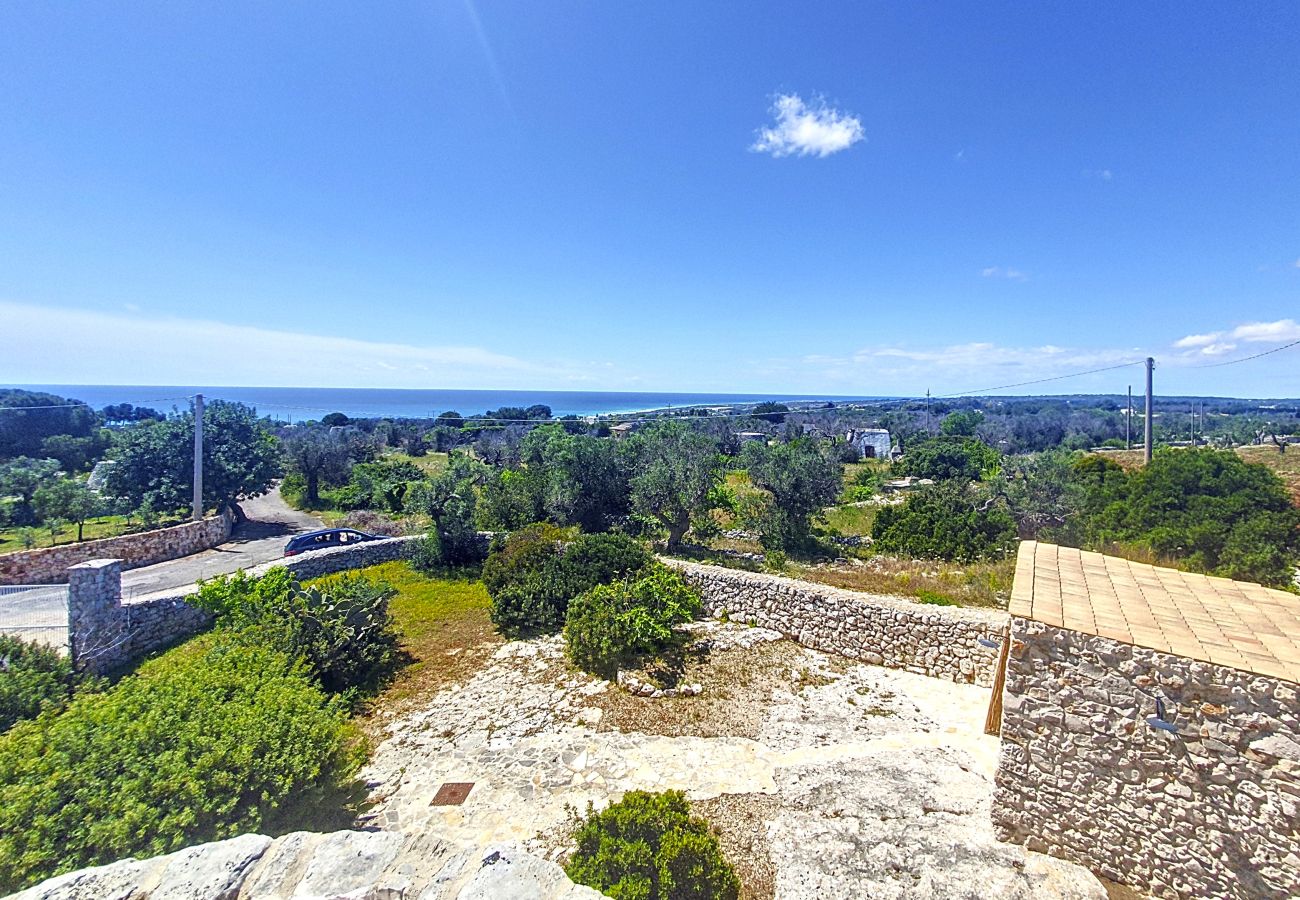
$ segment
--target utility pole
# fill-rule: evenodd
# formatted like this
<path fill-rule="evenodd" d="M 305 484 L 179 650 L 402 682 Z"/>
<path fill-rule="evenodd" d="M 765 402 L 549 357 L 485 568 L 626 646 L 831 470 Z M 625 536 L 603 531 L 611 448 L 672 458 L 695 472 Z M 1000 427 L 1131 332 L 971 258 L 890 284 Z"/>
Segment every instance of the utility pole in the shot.
<path fill-rule="evenodd" d="M 1144 460 L 1149 463 L 1152 459 L 1153 445 L 1153 377 L 1154 359 L 1150 357 L 1145 359 L 1146 377 L 1145 417 L 1144 436 Z"/>
<path fill-rule="evenodd" d="M 1126 410 L 1126 449 L 1131 451 L 1132 447 L 1131 435 L 1132 413 L 1132 389 L 1131 384 L 1128 387 L 1128 400 Z"/>
<path fill-rule="evenodd" d="M 202 520 L 204 511 L 203 498 L 203 432 L 204 400 L 202 394 L 196 394 L 194 401 L 194 429 L 192 514 L 194 521 Z"/>

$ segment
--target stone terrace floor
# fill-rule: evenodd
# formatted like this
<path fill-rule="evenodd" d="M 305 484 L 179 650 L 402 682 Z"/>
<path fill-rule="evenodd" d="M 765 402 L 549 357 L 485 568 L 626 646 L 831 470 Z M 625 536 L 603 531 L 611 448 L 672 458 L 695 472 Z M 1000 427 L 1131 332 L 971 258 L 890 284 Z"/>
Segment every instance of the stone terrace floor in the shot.
<path fill-rule="evenodd" d="M 810 898 L 1105 898 L 1105 890 L 1087 870 L 995 840 L 989 814 L 998 742 L 981 732 L 989 690 L 853 662 L 801 648 L 764 629 L 704 622 L 696 628 L 712 659 L 733 666 L 697 697 L 632 698 L 612 684 L 575 672 L 564 663 L 559 638 L 509 643 L 470 681 L 439 694 L 422 710 L 394 723 L 366 771 L 374 803 L 365 823 L 390 830 L 441 835 L 483 846 L 509 841 L 553 859 L 563 858 L 569 827 L 590 802 L 598 809 L 632 789 L 682 789 L 723 832 L 723 844 L 748 874 L 749 897 Z M 475 784 L 462 806 L 430 805 L 441 785 L 450 781 Z M 655 731 L 653 712 L 677 724 Z M 623 731 L 615 724 L 630 715 L 640 727 Z M 742 680 L 750 693 L 731 691 Z"/>
<path fill-rule="evenodd" d="M 1300 681 L 1300 596 L 1252 584 L 1137 563 L 1096 553 L 1036 542 L 1021 543 L 1010 610 L 1011 615 L 1206 662 L 1293 681 Z"/>

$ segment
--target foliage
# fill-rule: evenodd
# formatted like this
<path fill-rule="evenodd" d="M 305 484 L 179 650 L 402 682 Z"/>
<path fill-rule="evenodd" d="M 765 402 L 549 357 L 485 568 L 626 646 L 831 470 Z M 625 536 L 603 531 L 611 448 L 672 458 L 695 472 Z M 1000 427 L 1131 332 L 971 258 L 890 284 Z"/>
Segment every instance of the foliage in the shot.
<path fill-rule="evenodd" d="M 403 532 L 402 528 L 390 518 L 370 510 L 355 510 L 347 513 L 338 523 L 338 527 L 351 528 L 371 534 L 393 537 L 400 536 Z"/>
<path fill-rule="evenodd" d="M 523 480 L 537 491 L 537 504 L 549 519 L 561 525 L 577 525 L 585 531 L 603 531 L 611 527 L 615 520 L 628 512 L 629 490 L 627 460 L 612 441 L 584 435 L 569 434 L 560 424 L 537 427 L 526 436 L 521 445 L 521 461 L 527 468 L 530 477 Z"/>
<path fill-rule="evenodd" d="M 751 414 L 756 418 L 776 424 L 782 423 L 785 419 L 785 415 L 790 411 L 788 406 L 782 403 L 770 401 L 766 401 L 757 404 L 751 409 Z"/>
<path fill-rule="evenodd" d="M 482 492 L 479 514 L 481 524 L 491 530 L 512 531 L 545 518 L 545 511 L 542 505 L 542 473 L 533 468 L 525 469 L 507 469 L 498 470 L 486 483 Z"/>
<path fill-rule="evenodd" d="M 23 456 L 48 456 L 42 448 L 46 439 L 60 434 L 75 438 L 90 438 L 96 433 L 97 417 L 91 409 L 72 400 L 52 394 L 13 389 L 0 388 L 0 408 L 15 410 L 0 413 L 0 460 Z"/>
<path fill-rule="evenodd" d="M 656 793 L 632 791 L 597 815 L 590 813 L 575 835 L 577 849 L 565 868 L 572 881 L 593 887 L 615 900 L 737 900 L 740 881 L 723 855 L 718 841 L 703 818 L 692 816 L 685 794 L 679 790 Z"/>
<path fill-rule="evenodd" d="M 1016 522 L 1020 538 L 1031 540 L 1041 539 L 1077 546 L 1082 537 L 1084 510 L 1088 503 L 1088 489 L 1083 480 L 1075 454 L 1060 449 L 1029 456 L 1006 457 L 994 486 Z"/>
<path fill-rule="evenodd" d="M 275 567 L 262 577 L 252 577 L 242 572 L 201 582 L 194 604 L 216 615 L 218 626 L 242 634 L 245 639 L 274 647 L 305 664 L 309 672 L 331 693 L 372 688 L 390 673 L 397 657 L 397 638 L 387 604 L 394 591 L 387 585 L 352 573 L 323 579 L 311 588 L 302 588 L 286 569 Z"/>
<path fill-rule="evenodd" d="M 39 459 L 21 456 L 4 463 L 0 463 L 0 494 L 14 495 L 19 499 L 12 509 L 12 518 L 16 525 L 35 525 L 39 520 L 34 507 L 34 495 L 40 487 L 56 478 L 60 470 L 59 463 L 52 459 Z"/>
<path fill-rule="evenodd" d="M 363 462 L 352 467 L 348 485 L 341 493 L 339 499 L 341 505 L 349 509 L 380 508 L 392 513 L 402 513 L 405 508 L 405 498 L 412 485 L 423 480 L 425 473 L 420 467 L 408 460 L 379 459 L 371 462 Z"/>
<path fill-rule="evenodd" d="M 51 435 L 41 442 L 40 456 L 56 459 L 66 472 L 82 472 L 90 468 L 94 462 L 100 458 L 110 444 L 109 432 L 105 429 L 98 429 L 89 436 L 80 437 L 64 434 Z"/>
<path fill-rule="evenodd" d="M 62 477 L 38 487 L 33 497 L 33 505 L 39 520 L 46 522 L 68 521 L 77 526 L 77 542 L 83 541 L 84 522 L 99 510 L 102 504 L 99 496 L 88 488 L 85 482 L 78 479 Z"/>
<path fill-rule="evenodd" d="M 996 468 L 1001 457 L 996 450 L 976 439 L 956 436 L 940 436 L 912 445 L 895 467 L 896 474 L 940 481 L 953 479 L 969 481 L 979 479 L 987 472 Z"/>
<path fill-rule="evenodd" d="M 192 498 L 194 425 L 192 412 L 157 422 L 144 422 L 118 433 L 111 466 L 105 480 L 107 492 L 126 501 L 134 509 L 148 501 L 155 510 L 173 510 L 188 506 Z M 212 401 L 204 409 L 203 492 L 205 508 L 221 508 L 266 492 L 281 470 L 281 456 L 276 438 L 261 424 L 251 406 L 227 401 Z"/>
<path fill-rule="evenodd" d="M 984 492 L 954 481 L 925 487 L 910 495 L 902 505 L 882 507 L 878 512 L 872 530 L 873 546 L 880 551 L 906 554 L 918 558 L 942 559 L 963 562 L 1002 558 L 1014 549 L 1017 536 L 1015 522 L 1007 511 Z"/>
<path fill-rule="evenodd" d="M 476 564 L 483 559 L 483 545 L 475 525 L 477 501 L 476 485 L 486 476 L 485 466 L 464 456 L 454 456 L 444 471 L 428 481 L 417 484 L 409 499 L 410 506 L 428 515 L 433 523 L 428 536 L 416 558 L 417 568 L 427 573 L 442 567 L 455 567 Z"/>
<path fill-rule="evenodd" d="M 1281 587 L 1290 584 L 1300 545 L 1300 511 L 1293 506 L 1281 480 L 1264 466 L 1244 462 L 1235 453 L 1206 449 L 1160 450 L 1147 465 L 1133 472 L 1091 523 L 1090 538 L 1099 545 L 1109 541 L 1141 543 L 1159 554 L 1177 557 L 1192 569 Z"/>
<path fill-rule="evenodd" d="M 512 533 L 500 548 L 490 554 L 483 568 L 483 580 L 492 599 L 492 621 L 504 632 L 510 634 L 552 633 L 562 628 L 570 599 L 599 584 L 606 584 L 640 570 L 651 561 L 649 553 L 634 540 L 622 534 L 581 535 L 566 546 L 567 532 L 554 526 L 539 523 Z"/>
<path fill-rule="evenodd" d="M 658 563 L 653 563 L 630 579 L 596 586 L 574 598 L 569 605 L 564 629 L 567 651 L 574 663 L 589 672 L 611 678 L 624 660 L 665 647 L 673 637 L 673 626 L 693 620 L 701 611 L 700 595 L 685 583 L 679 574 Z"/>
<path fill-rule="evenodd" d="M 770 447 L 761 442 L 751 442 L 745 446 L 743 455 L 752 483 L 771 492 L 771 501 L 759 516 L 757 523 L 762 547 L 796 553 L 805 548 L 810 540 L 812 515 L 836 501 L 842 489 L 842 465 L 828 453 L 829 447 L 815 440 L 802 438 L 791 442 Z"/>
<path fill-rule="evenodd" d="M 350 424 L 351 420 L 348 416 L 340 412 L 332 412 L 322 417 L 321 424 L 327 428 L 344 427 Z"/>
<path fill-rule="evenodd" d="M 711 500 L 717 497 L 715 489 L 722 481 L 724 469 L 715 441 L 675 419 L 654 423 L 628 439 L 625 443 L 634 474 L 631 479 L 631 507 L 634 512 L 655 522 L 668 531 L 667 545 L 670 552 L 677 549 L 690 526 L 692 519 L 706 512 Z"/>
<path fill-rule="evenodd" d="M 34 718 L 44 711 L 61 709 L 72 696 L 77 681 L 69 657 L 54 648 L 0 633 L 0 732 L 5 731 L 21 720 Z"/>
<path fill-rule="evenodd" d="M 983 423 L 985 417 L 984 413 L 977 410 L 961 410 L 948 414 L 939 425 L 941 434 L 951 436 L 975 437 L 979 426 Z"/>
<path fill-rule="evenodd" d="M 362 758 L 341 704 L 328 700 L 291 659 L 277 649 L 237 642 L 220 633 L 199 638 L 148 663 L 106 692 L 77 696 L 62 713 L 21 723 L 0 737 L 0 892 L 9 892 L 58 873 L 132 856 L 149 857 L 205 841 L 284 828 L 298 811 L 336 810 Z"/>
<path fill-rule="evenodd" d="M 322 482 L 329 484 L 343 484 L 350 477 L 357 452 L 357 440 L 346 434 L 332 431 L 324 427 L 299 426 L 286 434 L 280 440 L 288 472 L 302 477 L 305 488 L 304 500 L 310 509 L 320 505 L 319 489 Z"/>

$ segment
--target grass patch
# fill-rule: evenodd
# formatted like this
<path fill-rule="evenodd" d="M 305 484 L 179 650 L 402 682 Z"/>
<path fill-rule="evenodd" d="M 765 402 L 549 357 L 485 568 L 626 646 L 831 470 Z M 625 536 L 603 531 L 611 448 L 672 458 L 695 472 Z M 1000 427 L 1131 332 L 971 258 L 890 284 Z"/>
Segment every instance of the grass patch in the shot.
<path fill-rule="evenodd" d="M 827 526 L 835 532 L 844 536 L 869 536 L 880 506 L 870 504 L 858 505 L 849 504 L 829 508 L 823 512 L 823 518 Z"/>
<path fill-rule="evenodd" d="M 365 576 L 386 581 L 398 592 L 389 603 L 407 660 L 394 679 L 364 710 L 359 723 L 371 735 L 380 736 L 383 724 L 424 701 L 443 688 L 462 681 L 474 673 L 503 641 L 489 619 L 490 597 L 479 579 L 453 574 L 437 577 L 425 576 L 414 570 L 407 561 L 396 561 L 358 570 Z M 311 583 L 329 582 L 327 577 Z"/>
<path fill-rule="evenodd" d="M 449 462 L 448 454 L 444 452 L 429 452 L 422 456 L 416 457 L 399 451 L 386 453 L 383 458 L 388 461 L 410 463 L 421 469 L 428 478 L 440 474 L 447 469 Z"/>
<path fill-rule="evenodd" d="M 855 591 L 909 597 L 926 604 L 1005 608 L 1009 598 L 1015 567 L 1015 558 L 1000 561 L 963 564 L 875 555 L 862 559 L 853 558 L 847 563 L 815 565 L 791 564 L 790 577 Z"/>
<path fill-rule="evenodd" d="M 1272 444 L 1264 445 L 1239 447 L 1236 451 L 1241 458 L 1250 463 L 1258 463 L 1267 466 L 1284 482 L 1295 504 L 1300 505 L 1300 447 L 1292 446 L 1284 453 Z"/>

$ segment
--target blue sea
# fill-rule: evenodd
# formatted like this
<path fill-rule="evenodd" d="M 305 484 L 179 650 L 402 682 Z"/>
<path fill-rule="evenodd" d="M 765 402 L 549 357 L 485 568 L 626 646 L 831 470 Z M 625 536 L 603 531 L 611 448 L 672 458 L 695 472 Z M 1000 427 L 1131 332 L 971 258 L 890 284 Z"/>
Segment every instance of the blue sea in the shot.
<path fill-rule="evenodd" d="M 477 414 L 507 406 L 526 407 L 540 403 L 551 407 L 554 416 L 629 412 L 666 408 L 752 403 L 766 401 L 824 401 L 843 402 L 878 398 L 865 396 L 855 397 L 729 393 L 620 392 L 322 388 L 186 386 L 33 385 L 13 385 L 22 389 L 46 392 L 81 401 L 97 409 L 110 404 L 127 403 L 168 412 L 188 406 L 190 396 L 201 392 L 206 400 L 219 399 L 243 402 L 256 408 L 260 414 L 287 421 L 318 419 L 329 412 L 340 412 L 351 417 L 396 418 L 431 418 L 448 409 L 466 415 Z"/>

